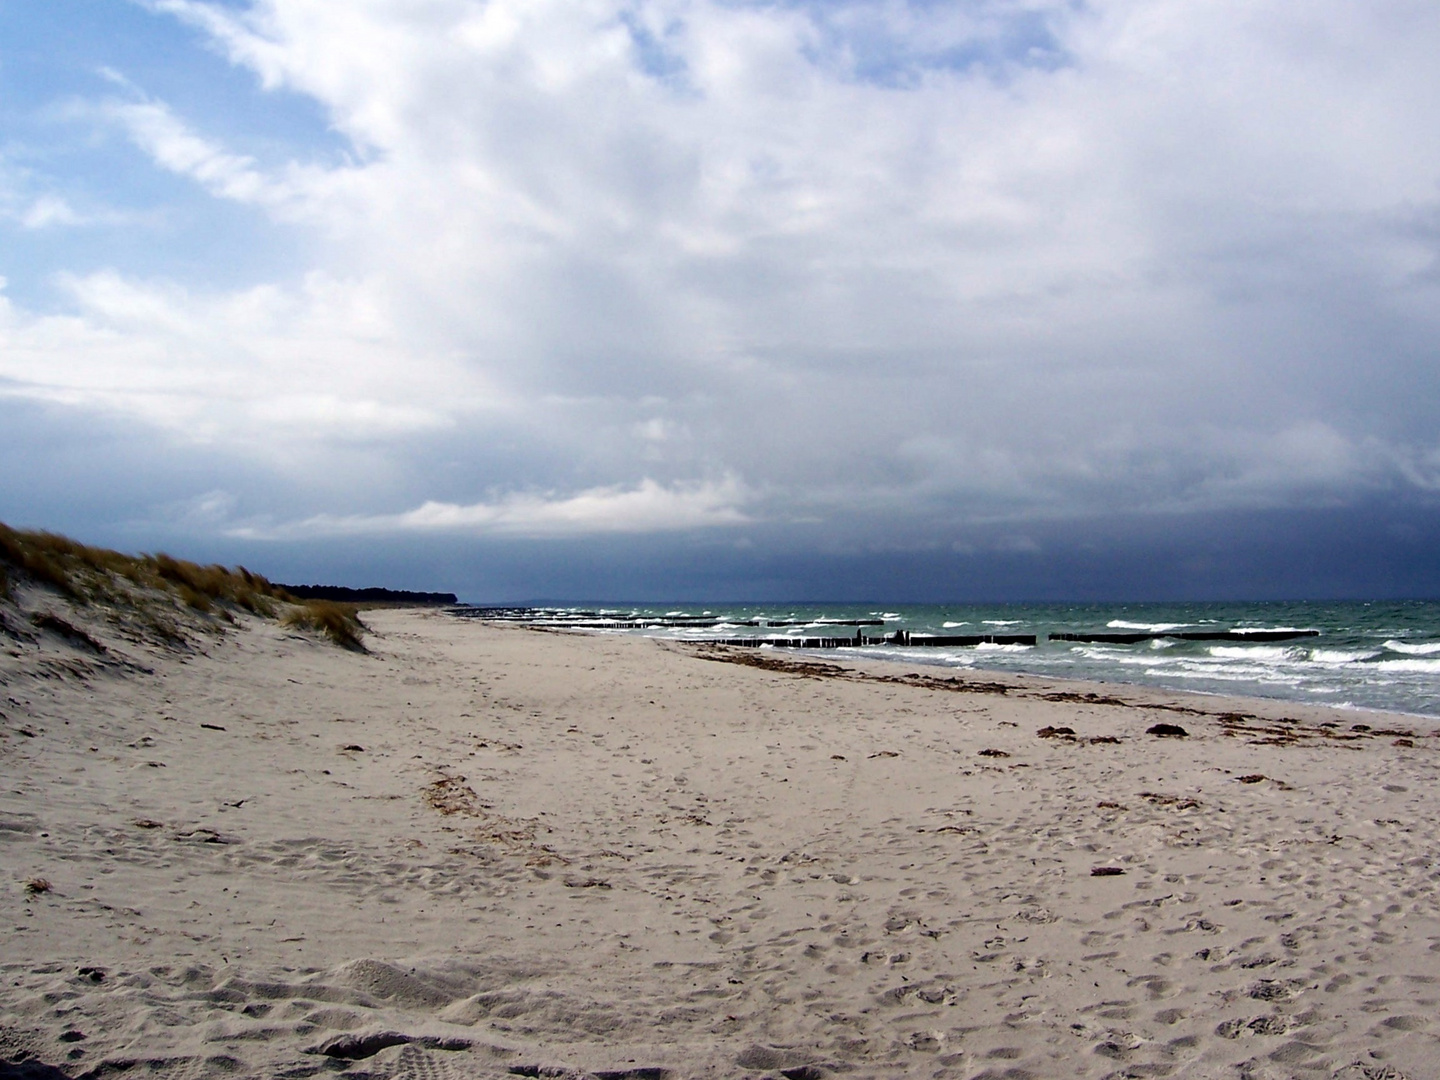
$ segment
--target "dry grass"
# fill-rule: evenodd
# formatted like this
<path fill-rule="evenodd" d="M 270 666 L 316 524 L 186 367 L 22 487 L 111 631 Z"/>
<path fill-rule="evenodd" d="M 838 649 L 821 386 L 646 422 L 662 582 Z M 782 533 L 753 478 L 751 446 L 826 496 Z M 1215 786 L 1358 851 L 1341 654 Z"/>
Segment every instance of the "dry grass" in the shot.
<path fill-rule="evenodd" d="M 322 633 L 336 643 L 346 648 L 364 652 L 362 637 L 365 627 L 358 617 L 358 610 L 355 605 L 322 600 L 307 600 L 299 603 L 287 610 L 281 619 L 284 625 L 301 627 Z"/>
<path fill-rule="evenodd" d="M 134 556 L 87 545 L 50 532 L 16 530 L 0 523 L 0 600 L 14 600 L 16 584 L 26 581 L 53 590 L 78 606 L 101 604 L 124 611 L 128 621 L 146 633 L 173 645 L 186 642 L 182 626 L 197 615 L 233 624 L 233 611 L 242 611 L 320 632 L 344 647 L 363 651 L 362 636 L 365 631 L 354 606 L 323 601 L 299 601 L 260 575 L 240 566 L 201 565 L 160 553 Z"/>
<path fill-rule="evenodd" d="M 277 613 L 277 605 L 294 599 L 262 577 L 241 567 L 203 566 L 164 554 L 131 556 L 116 551 L 90 546 L 53 533 L 15 530 L 0 523 L 0 572 L 26 577 L 80 603 L 116 599 L 125 595 L 124 583 L 146 589 L 159 589 L 177 595 L 190 607 L 207 612 L 218 602 L 273 618 Z"/>

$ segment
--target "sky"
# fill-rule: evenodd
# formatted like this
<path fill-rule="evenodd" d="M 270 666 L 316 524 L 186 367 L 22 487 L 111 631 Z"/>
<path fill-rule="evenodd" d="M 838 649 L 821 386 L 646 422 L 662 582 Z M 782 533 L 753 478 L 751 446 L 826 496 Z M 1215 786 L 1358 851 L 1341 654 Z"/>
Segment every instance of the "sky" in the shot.
<path fill-rule="evenodd" d="M 1089 600 L 1440 597 L 1440 6 L 1429 0 L 953 0 L 0 0 L 0 520 L 115 546 L 251 566 L 277 580 L 442 589 L 472 600 Z"/>

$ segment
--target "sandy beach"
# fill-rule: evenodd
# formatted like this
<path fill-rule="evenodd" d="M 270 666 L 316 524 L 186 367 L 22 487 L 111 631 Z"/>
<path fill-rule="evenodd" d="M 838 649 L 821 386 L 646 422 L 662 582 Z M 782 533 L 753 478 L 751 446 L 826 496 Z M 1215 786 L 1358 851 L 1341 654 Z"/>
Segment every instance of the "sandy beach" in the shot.
<path fill-rule="evenodd" d="M 927 1077 L 1426 1078 L 1440 1076 L 1437 724 L 1410 717 L 874 664 L 837 666 L 800 657 L 461 622 L 435 610 L 368 611 L 367 654 L 253 617 L 185 652 L 88 628 L 105 653 L 49 631 L 34 642 L 0 638 L 0 850 L 5 880 L 0 1029 L 0 1076 L 472 1078 Z"/>

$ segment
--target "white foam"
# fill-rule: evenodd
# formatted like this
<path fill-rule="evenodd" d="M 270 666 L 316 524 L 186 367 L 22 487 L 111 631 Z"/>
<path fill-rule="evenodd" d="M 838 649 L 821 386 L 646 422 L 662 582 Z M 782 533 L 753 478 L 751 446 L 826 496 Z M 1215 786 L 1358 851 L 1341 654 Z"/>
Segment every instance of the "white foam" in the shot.
<path fill-rule="evenodd" d="M 1376 651 L 1357 652 L 1353 651 L 1322 649 L 1315 649 L 1310 651 L 1310 659 L 1316 663 L 1325 664 L 1347 664 L 1375 659 L 1382 654 Z"/>
<path fill-rule="evenodd" d="M 1176 656 L 1157 656 L 1152 654 L 1136 653 L 1123 649 L 1093 647 L 1078 647 L 1072 650 L 1087 658 L 1106 663 L 1116 663 L 1129 666 L 1148 667 L 1166 666 L 1184 661 L 1182 657 Z"/>
<path fill-rule="evenodd" d="M 1249 665 L 1221 665 L 1174 669 L 1158 673 L 1172 677 L 1190 679 L 1211 679 L 1234 682 L 1250 682 L 1291 687 L 1302 686 L 1303 678 L 1297 675 L 1289 675 L 1273 668 L 1260 667 Z"/>
<path fill-rule="evenodd" d="M 1269 646 L 1212 646 L 1207 650 L 1211 656 L 1221 659 L 1247 660 L 1253 662 L 1294 660 L 1303 658 L 1297 651 L 1290 648 Z"/>
<path fill-rule="evenodd" d="M 1440 653 L 1440 643 L 1435 642 L 1413 643 L 1391 639 L 1384 642 L 1384 647 L 1394 652 L 1410 655 L 1421 656 L 1426 656 Z"/>
<path fill-rule="evenodd" d="M 1003 620 L 989 619 L 983 621 L 985 625 L 1000 626 L 1014 626 L 1023 624 L 1023 620 Z"/>
<path fill-rule="evenodd" d="M 1107 628 L 1124 629 L 1159 633 L 1177 629 L 1194 624 L 1186 623 L 1140 623 L 1116 619 L 1107 623 Z"/>
<path fill-rule="evenodd" d="M 1440 658 L 1428 659 L 1416 659 L 1402 660 L 1382 660 L 1376 666 L 1380 669 L 1387 672 L 1400 672 L 1424 674 L 1440 674 Z"/>
<path fill-rule="evenodd" d="M 974 647 L 977 652 L 1026 652 L 1030 650 L 1032 646 L 1017 644 L 980 643 Z"/>
<path fill-rule="evenodd" d="M 969 623 L 965 621 L 956 622 L 954 621 L 946 621 L 941 625 L 945 628 L 954 628 L 962 626 L 969 625 Z"/>

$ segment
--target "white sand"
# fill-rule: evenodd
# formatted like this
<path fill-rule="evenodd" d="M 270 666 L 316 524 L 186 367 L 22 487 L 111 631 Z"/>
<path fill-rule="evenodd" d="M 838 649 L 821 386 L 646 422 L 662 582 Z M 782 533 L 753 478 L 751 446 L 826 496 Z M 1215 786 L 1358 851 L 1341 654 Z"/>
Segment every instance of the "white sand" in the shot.
<path fill-rule="evenodd" d="M 372 655 L 355 655 L 258 621 L 184 660 L 114 638 L 109 662 L 53 636 L 0 654 L 0 855 L 4 871 L 0 1076 L 278 1077 L 319 1073 L 399 1078 L 597 1075 L 603 1077 L 1085 1077 L 1440 1077 L 1440 927 L 1435 724 L 1409 718 L 970 674 L 895 681 L 905 667 L 821 678 L 710 660 L 683 646 L 485 626 L 426 611 L 370 612 Z M 1146 735 L 1159 722 L 1184 725 L 1187 739 Z M 1045 725 L 1073 727 L 1080 740 L 1037 738 Z M 1113 704 L 1066 700 L 1090 691 L 1124 700 Z M 112 663 L 120 655 L 151 667 L 149 674 Z"/>

